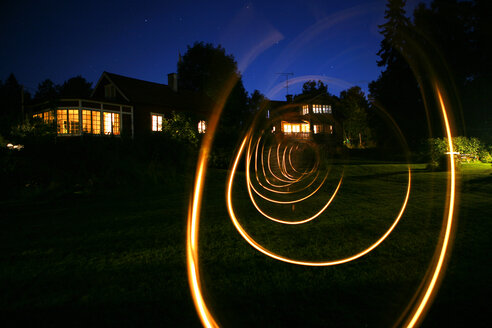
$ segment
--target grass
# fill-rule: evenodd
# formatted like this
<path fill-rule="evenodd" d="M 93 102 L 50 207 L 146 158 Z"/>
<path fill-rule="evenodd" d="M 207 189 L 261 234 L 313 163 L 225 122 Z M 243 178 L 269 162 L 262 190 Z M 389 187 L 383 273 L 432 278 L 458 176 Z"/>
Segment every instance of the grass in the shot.
<path fill-rule="evenodd" d="M 184 183 L 172 188 L 124 193 L 107 192 L 94 195 L 80 195 L 38 202 L 21 200 L 1 202 L 0 237 L 0 324 L 5 327 L 22 325 L 60 327 L 112 326 L 119 327 L 145 326 L 188 327 L 200 326 L 189 294 L 185 262 L 185 234 L 189 184 Z M 255 251 L 236 232 L 228 217 L 224 200 L 225 171 L 212 170 L 207 178 L 200 234 L 201 267 L 206 298 L 222 327 L 384 327 L 393 325 L 419 286 L 435 250 L 443 217 L 446 187 L 446 172 L 426 172 L 423 166 L 414 166 L 409 205 L 399 225 L 383 244 L 367 256 L 344 265 L 320 268 L 299 267 L 272 260 Z M 397 164 L 346 165 L 342 188 L 325 215 L 306 225 L 294 227 L 267 222 L 254 211 L 243 189 L 240 174 L 234 194 L 234 202 L 241 221 L 256 240 L 277 252 L 293 257 L 317 260 L 345 256 L 370 245 L 391 223 L 399 209 L 405 193 L 407 175 L 405 166 Z M 490 293 L 490 250 L 492 174 L 492 165 L 467 164 L 462 166 L 459 176 L 460 187 L 458 221 L 453 252 L 442 286 L 422 326 L 487 326 L 485 300 Z M 320 197 L 292 210 L 268 206 L 269 212 L 294 217 L 308 215 L 330 196 L 340 171 L 334 169 Z"/>

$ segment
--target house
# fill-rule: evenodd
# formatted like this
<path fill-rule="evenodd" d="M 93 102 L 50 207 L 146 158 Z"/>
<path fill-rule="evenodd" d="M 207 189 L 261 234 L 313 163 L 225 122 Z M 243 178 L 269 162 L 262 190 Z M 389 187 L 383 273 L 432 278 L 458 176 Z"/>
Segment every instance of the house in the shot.
<path fill-rule="evenodd" d="M 267 105 L 267 112 L 266 116 L 270 123 L 271 131 L 279 138 L 314 139 L 334 142 L 340 139 L 340 135 L 341 129 L 334 117 L 332 107 L 327 100 L 317 97 L 300 101 L 293 101 L 292 96 L 287 94 L 287 101 L 269 101 Z"/>
<path fill-rule="evenodd" d="M 171 117 L 173 112 L 185 114 L 192 120 L 200 133 L 204 133 L 206 129 L 206 120 L 213 106 L 212 102 L 207 96 L 184 90 L 178 90 L 177 73 L 168 74 L 168 85 L 141 80 L 103 71 L 91 95 L 88 99 L 61 98 L 53 102 L 47 102 L 33 106 L 33 117 L 37 117 L 56 126 L 58 136 L 79 136 L 84 134 L 138 137 L 152 133 L 163 132 L 163 119 Z"/>

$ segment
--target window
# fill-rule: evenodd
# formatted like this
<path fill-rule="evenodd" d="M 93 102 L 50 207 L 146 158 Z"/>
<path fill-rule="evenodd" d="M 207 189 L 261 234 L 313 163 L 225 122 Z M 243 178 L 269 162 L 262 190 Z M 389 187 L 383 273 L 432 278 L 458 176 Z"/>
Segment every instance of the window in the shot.
<path fill-rule="evenodd" d="M 120 114 L 116 113 L 103 112 L 103 126 L 104 130 L 103 131 L 105 135 L 111 135 L 109 134 L 118 135 L 120 134 Z"/>
<path fill-rule="evenodd" d="M 153 131 L 162 131 L 163 125 L 163 115 L 155 114 L 151 114 L 152 127 L 151 125 L 152 132 Z"/>
<path fill-rule="evenodd" d="M 333 134 L 333 126 L 331 125 L 329 125 L 329 128 L 330 134 Z"/>
<path fill-rule="evenodd" d="M 72 134 L 77 134 L 80 132 L 79 115 L 79 110 L 68 110 L 69 129 L 69 133 Z"/>
<path fill-rule="evenodd" d="M 300 132 L 300 124 L 292 124 L 292 131 L 293 133 L 297 133 Z"/>
<path fill-rule="evenodd" d="M 105 98 L 112 99 L 116 98 L 116 90 L 115 86 L 111 84 L 107 84 L 106 86 L 105 84 Z"/>
<path fill-rule="evenodd" d="M 332 110 L 331 105 L 322 105 L 322 112 L 327 114 L 331 114 L 332 112 Z"/>
<path fill-rule="evenodd" d="M 282 123 L 282 129 L 283 127 L 282 131 L 283 130 L 282 132 L 287 133 L 291 133 L 292 131 L 292 125 L 288 123 Z"/>
<path fill-rule="evenodd" d="M 43 113 L 43 120 L 45 124 L 52 124 L 54 120 L 54 112 L 50 110 Z"/>
<path fill-rule="evenodd" d="M 92 118 L 91 111 L 89 110 L 82 110 L 82 131 L 85 133 L 92 133 Z"/>
<path fill-rule="evenodd" d="M 317 134 L 322 132 L 322 125 L 316 124 L 317 125 L 313 125 L 314 134 Z"/>
<path fill-rule="evenodd" d="M 305 115 L 309 114 L 309 105 L 303 105 L 302 108 L 302 114 Z"/>
<path fill-rule="evenodd" d="M 301 132 L 305 133 L 309 133 L 310 132 L 310 128 L 309 123 L 303 123 L 305 124 L 301 124 Z"/>
<path fill-rule="evenodd" d="M 92 111 L 92 133 L 95 134 L 100 134 L 101 132 L 101 113 L 98 111 Z"/>
<path fill-rule="evenodd" d="M 57 133 L 60 134 L 67 134 L 68 132 L 68 125 L 67 110 L 57 110 Z"/>
<path fill-rule="evenodd" d="M 206 122 L 203 120 L 202 120 L 198 122 L 198 132 L 201 133 L 205 133 L 206 131 Z"/>
<path fill-rule="evenodd" d="M 42 113 L 37 113 L 39 114 L 35 114 L 34 113 L 33 118 L 42 118 Z"/>

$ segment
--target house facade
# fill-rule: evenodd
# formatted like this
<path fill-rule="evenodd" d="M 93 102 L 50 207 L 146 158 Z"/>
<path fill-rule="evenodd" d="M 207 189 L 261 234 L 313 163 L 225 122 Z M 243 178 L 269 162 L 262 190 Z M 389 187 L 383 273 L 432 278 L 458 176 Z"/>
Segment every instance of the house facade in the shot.
<path fill-rule="evenodd" d="M 177 76 L 174 72 L 168 75 L 168 85 L 141 80 L 103 71 L 91 95 L 88 99 L 63 98 L 33 106 L 33 116 L 56 126 L 58 136 L 80 136 L 86 134 L 94 135 L 125 136 L 133 138 L 163 131 L 163 120 L 171 117 L 173 112 L 183 114 L 190 118 L 197 128 L 198 132 L 202 133 L 206 132 L 206 122 L 213 105 L 212 101 L 208 97 L 184 90 L 178 90 Z"/>
<path fill-rule="evenodd" d="M 288 96 L 286 101 L 270 101 L 267 105 L 267 118 L 270 122 L 272 132 L 279 138 L 314 139 L 336 142 L 340 137 L 341 128 L 334 118 L 333 113 L 332 106 L 325 100 L 317 98 L 300 101 L 292 101 L 292 97 Z"/>

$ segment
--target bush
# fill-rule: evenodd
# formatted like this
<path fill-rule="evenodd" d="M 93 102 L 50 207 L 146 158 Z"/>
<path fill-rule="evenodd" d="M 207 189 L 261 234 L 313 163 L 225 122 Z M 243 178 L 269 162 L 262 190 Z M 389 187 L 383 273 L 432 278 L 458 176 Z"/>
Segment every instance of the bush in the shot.
<path fill-rule="evenodd" d="M 487 148 L 479 139 L 475 138 L 460 137 L 453 137 L 453 145 L 454 151 L 459 153 L 460 155 L 456 156 L 457 168 L 461 162 L 467 162 L 479 160 L 483 162 L 492 162 L 492 156 L 490 155 L 491 147 Z M 449 151 L 447 141 L 445 138 L 430 138 L 427 142 L 427 151 L 429 164 L 432 169 L 446 169 L 447 165 L 447 157 L 445 153 Z"/>

